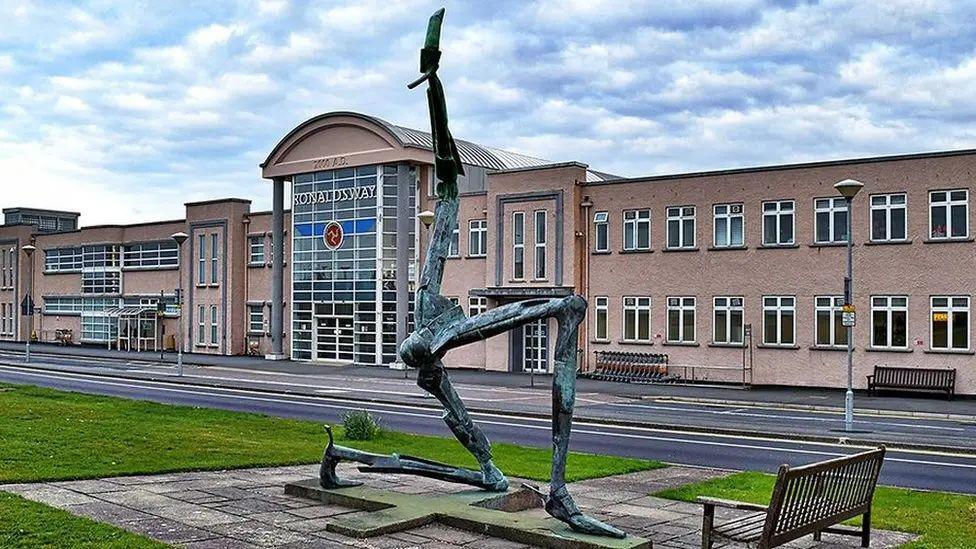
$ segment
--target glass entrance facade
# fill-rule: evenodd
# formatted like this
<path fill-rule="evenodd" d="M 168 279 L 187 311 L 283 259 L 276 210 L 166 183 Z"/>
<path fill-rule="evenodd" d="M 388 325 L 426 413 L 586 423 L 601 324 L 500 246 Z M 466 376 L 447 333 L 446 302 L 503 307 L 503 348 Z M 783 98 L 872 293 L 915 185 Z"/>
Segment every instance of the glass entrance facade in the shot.
<path fill-rule="evenodd" d="M 373 166 L 323 171 L 295 176 L 292 187 L 292 355 L 295 360 L 337 360 L 369 365 L 389 364 L 396 360 L 396 285 L 397 215 L 406 215 L 416 219 L 416 177 L 399 182 L 408 186 L 409 202 L 399 206 L 397 197 L 398 181 L 396 165 Z M 411 222 L 406 244 L 410 249 L 408 270 L 412 281 L 416 260 L 414 239 L 416 224 Z M 335 246 L 333 221 L 341 227 L 341 243 Z M 324 235 L 329 225 L 333 234 L 328 243 Z M 413 297 L 411 288 L 409 303 L 412 312 Z"/>

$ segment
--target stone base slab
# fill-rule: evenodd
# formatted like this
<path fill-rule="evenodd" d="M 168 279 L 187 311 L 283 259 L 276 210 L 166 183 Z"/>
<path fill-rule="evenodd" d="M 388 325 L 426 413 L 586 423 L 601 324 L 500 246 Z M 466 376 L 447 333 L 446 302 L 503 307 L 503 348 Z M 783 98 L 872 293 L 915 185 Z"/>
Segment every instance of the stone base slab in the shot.
<path fill-rule="evenodd" d="M 315 478 L 286 484 L 284 494 L 361 510 L 360 512 L 340 516 L 326 526 L 327 530 L 341 535 L 359 538 L 367 538 L 397 533 L 436 522 L 462 530 L 515 542 L 556 549 L 652 549 L 651 540 L 633 536 L 622 539 L 588 535 L 575 532 L 562 522 L 550 517 L 541 517 L 518 512 L 540 506 L 538 498 L 528 490 L 510 490 L 506 495 L 477 490 L 468 490 L 445 495 L 423 494 L 409 494 L 361 486 L 333 489 L 322 489 Z"/>

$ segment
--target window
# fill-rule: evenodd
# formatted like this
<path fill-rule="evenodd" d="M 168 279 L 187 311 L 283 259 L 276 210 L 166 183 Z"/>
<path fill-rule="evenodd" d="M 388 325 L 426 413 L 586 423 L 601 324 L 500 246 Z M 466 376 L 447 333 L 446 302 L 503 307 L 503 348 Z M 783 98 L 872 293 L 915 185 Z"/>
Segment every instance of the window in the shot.
<path fill-rule="evenodd" d="M 872 347 L 881 348 L 907 348 L 907 296 L 872 296 L 872 313 L 871 334 Z"/>
<path fill-rule="evenodd" d="M 931 348 L 939 350 L 969 350 L 969 328 L 970 298 L 966 296 L 933 296 L 931 300 Z"/>
<path fill-rule="evenodd" d="M 178 245 L 173 241 L 158 241 L 123 246 L 123 268 L 147 269 L 174 267 L 178 267 Z"/>
<path fill-rule="evenodd" d="M 795 205 L 793 200 L 763 202 L 763 246 L 778 246 L 794 244 L 794 215 Z"/>
<path fill-rule="evenodd" d="M 473 317 L 486 312 L 487 310 L 487 298 L 478 296 L 470 296 L 469 299 L 469 317 Z"/>
<path fill-rule="evenodd" d="M 82 268 L 118 268 L 120 264 L 119 259 L 119 248 L 115 245 L 93 245 L 82 247 Z"/>
<path fill-rule="evenodd" d="M 713 342 L 717 344 L 743 344 L 743 321 L 744 317 L 743 298 L 739 297 L 730 297 L 720 296 L 713 299 Z"/>
<path fill-rule="evenodd" d="M 595 240 L 595 251 L 600 252 L 605 252 L 609 251 L 609 235 L 608 212 L 596 212 L 594 216 Z"/>
<path fill-rule="evenodd" d="M 523 328 L 524 333 L 523 346 L 524 371 L 530 371 L 538 373 L 545 373 L 549 371 L 548 325 L 548 319 L 542 318 L 526 324 Z"/>
<path fill-rule="evenodd" d="M 265 262 L 265 236 L 253 236 L 249 238 L 249 264 L 254 265 L 263 265 Z"/>
<path fill-rule="evenodd" d="M 936 191 L 930 192 L 930 239 L 940 239 L 963 238 L 968 237 L 968 190 L 954 190 L 950 191 Z"/>
<path fill-rule="evenodd" d="M 198 284 L 206 284 L 206 235 L 199 235 L 198 239 L 199 249 L 198 279 Z"/>
<path fill-rule="evenodd" d="M 630 251 L 637 250 L 650 250 L 650 210 L 644 210 L 634 210 L 624 211 L 624 250 Z"/>
<path fill-rule="evenodd" d="M 609 340 L 608 322 L 609 310 L 609 298 L 604 296 L 594 297 L 594 329 L 595 339 L 599 341 L 605 341 Z"/>
<path fill-rule="evenodd" d="M 696 340 L 696 297 L 667 297 L 667 316 L 668 320 L 667 331 L 667 341 L 673 343 L 694 343 Z"/>
<path fill-rule="evenodd" d="M 844 304 L 844 296 L 815 296 L 815 322 L 816 326 L 815 345 L 820 346 L 838 347 L 847 345 L 847 328 L 842 323 L 842 308 Z"/>
<path fill-rule="evenodd" d="M 546 279 L 547 241 L 547 212 L 543 210 L 534 211 L 534 237 L 535 243 L 534 252 L 534 279 Z"/>
<path fill-rule="evenodd" d="M 524 212 L 513 212 L 513 278 L 517 280 L 524 279 L 524 268 L 525 222 L 525 217 Z"/>
<path fill-rule="evenodd" d="M 118 294 L 121 290 L 121 280 L 119 271 L 91 271 L 82 273 L 82 293 L 89 294 Z"/>
<path fill-rule="evenodd" d="M 870 197 L 871 203 L 871 241 L 895 241 L 904 240 L 908 237 L 906 229 L 907 223 L 906 194 L 897 194 L 875 195 Z"/>
<path fill-rule="evenodd" d="M 218 284 L 219 279 L 218 274 L 218 233 L 211 233 L 211 276 L 210 283 L 214 285 Z"/>
<path fill-rule="evenodd" d="M 248 332 L 252 334 L 265 334 L 264 323 L 264 306 L 259 304 L 254 305 L 248 305 Z"/>
<path fill-rule="evenodd" d="M 839 197 L 832 198 L 821 198 L 815 200 L 815 243 L 821 244 L 826 243 L 847 243 L 847 233 L 848 215 L 846 199 Z"/>
<path fill-rule="evenodd" d="M 468 252 L 470 256 L 477 257 L 483 257 L 487 255 L 487 220 L 483 219 L 471 220 L 469 223 L 469 247 Z"/>
<path fill-rule="evenodd" d="M 44 251 L 45 257 L 44 272 L 62 272 L 81 271 L 83 262 L 82 259 L 82 249 L 78 247 L 68 248 L 49 249 Z"/>
<path fill-rule="evenodd" d="M 763 296 L 763 344 L 768 345 L 776 345 L 791 346 L 795 344 L 795 297 L 789 296 Z"/>
<path fill-rule="evenodd" d="M 210 307 L 210 342 L 212 346 L 218 345 L 218 308 L 215 304 Z"/>
<path fill-rule="evenodd" d="M 15 249 L 10 249 L 4 248 L 0 250 L 0 289 L 13 289 L 15 282 L 14 272 L 15 256 Z M 80 255 L 79 257 L 79 269 L 80 267 Z"/>
<path fill-rule="evenodd" d="M 457 219 L 454 226 L 452 230 L 450 242 L 449 241 L 448 257 L 458 257 L 460 252 L 459 251 L 459 222 Z"/>
<path fill-rule="evenodd" d="M 650 325 L 650 317 L 651 297 L 623 297 L 624 324 L 623 339 L 627 342 L 644 342 L 646 343 L 651 341 Z"/>
<path fill-rule="evenodd" d="M 198 330 L 197 345 L 204 345 L 206 342 L 206 307 L 201 304 L 198 308 Z"/>
<path fill-rule="evenodd" d="M 714 246 L 723 248 L 728 247 L 739 247 L 744 246 L 744 225 L 743 204 L 720 204 L 714 206 Z"/>
<path fill-rule="evenodd" d="M 666 209 L 667 217 L 667 248 L 694 248 L 696 240 L 695 236 L 696 228 L 696 208 L 693 206 L 684 206 L 680 207 L 670 207 Z"/>

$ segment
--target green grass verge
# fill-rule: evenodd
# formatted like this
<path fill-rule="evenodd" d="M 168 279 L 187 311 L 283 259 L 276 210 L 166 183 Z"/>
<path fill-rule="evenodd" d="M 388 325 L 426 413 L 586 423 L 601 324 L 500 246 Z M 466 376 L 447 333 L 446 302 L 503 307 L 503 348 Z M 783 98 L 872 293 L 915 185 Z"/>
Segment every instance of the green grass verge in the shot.
<path fill-rule="evenodd" d="M 28 386 L 4 386 L 0 393 L 0 483 L 91 478 L 121 475 L 317 463 L 327 439 L 320 423 L 232 412 L 64 392 Z M 384 431 L 378 438 L 368 441 L 345 440 L 338 429 L 341 444 L 370 451 L 414 455 L 462 466 L 472 466 L 476 463 L 454 438 L 415 435 Z M 551 450 L 498 443 L 493 448 L 497 465 L 510 476 L 547 481 Z M 579 480 L 661 467 L 661 463 L 645 460 L 572 453 L 568 461 L 568 479 Z"/>
<path fill-rule="evenodd" d="M 903 547 L 914 549 L 957 549 L 976 548 L 976 497 L 936 492 L 927 492 L 879 486 L 876 491 L 874 499 L 872 522 L 874 528 L 914 533 L 922 536 L 917 540 Z M 774 476 L 752 472 L 747 472 L 664 491 L 654 494 L 659 497 L 684 501 L 693 501 L 700 495 L 764 504 L 768 504 L 775 481 Z M 860 524 L 859 519 L 850 524 Z"/>
<path fill-rule="evenodd" d="M 42 548 L 143 549 L 164 549 L 166 545 L 112 526 L 104 524 L 38 503 L 29 501 L 14 495 L 0 492 L 0 547 L 15 549 Z"/>

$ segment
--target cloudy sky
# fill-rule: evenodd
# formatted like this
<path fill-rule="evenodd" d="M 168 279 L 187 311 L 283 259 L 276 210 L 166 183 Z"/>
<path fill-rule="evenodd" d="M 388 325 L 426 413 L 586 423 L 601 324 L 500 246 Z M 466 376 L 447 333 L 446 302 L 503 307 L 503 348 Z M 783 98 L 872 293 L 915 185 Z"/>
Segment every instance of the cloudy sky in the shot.
<path fill-rule="evenodd" d="M 447 2 L 442 69 L 456 136 L 553 160 L 581 160 L 600 170 L 628 176 L 976 146 L 976 34 L 972 33 L 976 4 L 970 0 L 841 0 L 824 2 L 740 0 L 574 0 L 554 2 Z M 169 2 L 134 0 L 57 2 L 0 0 L 0 204 L 81 210 L 84 224 L 180 218 L 184 201 L 232 196 L 254 199 L 254 209 L 268 208 L 271 191 L 260 178 L 258 165 L 281 136 L 304 119 L 330 110 L 357 110 L 420 129 L 427 124 L 424 95 L 403 85 L 414 77 L 426 19 L 442 2 L 382 0 L 303 2 L 292 0 Z"/>

